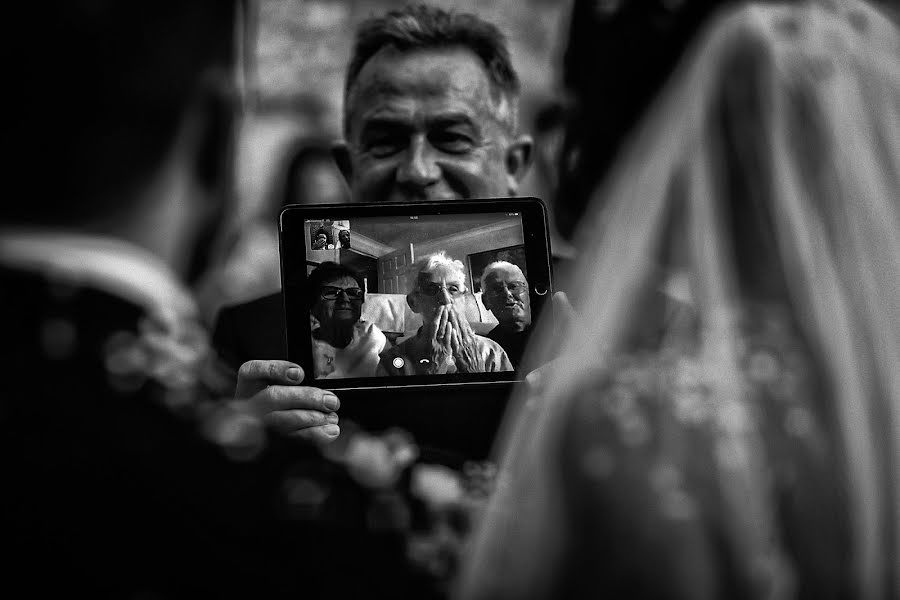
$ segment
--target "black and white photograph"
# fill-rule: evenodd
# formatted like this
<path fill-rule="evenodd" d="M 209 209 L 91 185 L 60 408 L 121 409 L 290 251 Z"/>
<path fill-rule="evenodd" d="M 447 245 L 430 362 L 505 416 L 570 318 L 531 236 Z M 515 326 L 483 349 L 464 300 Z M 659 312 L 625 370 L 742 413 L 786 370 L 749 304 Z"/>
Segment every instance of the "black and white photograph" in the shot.
<path fill-rule="evenodd" d="M 841 600 L 900 600 L 900 4 L 895 0 L 196 0 L 185 2 L 72 0 L 61 3 L 18 3 L 7 12 L 7 29 L 28 31 L 8 61 L 9 190 L 0 206 L 0 395 L 3 598 L 555 600 L 559 598 Z"/>

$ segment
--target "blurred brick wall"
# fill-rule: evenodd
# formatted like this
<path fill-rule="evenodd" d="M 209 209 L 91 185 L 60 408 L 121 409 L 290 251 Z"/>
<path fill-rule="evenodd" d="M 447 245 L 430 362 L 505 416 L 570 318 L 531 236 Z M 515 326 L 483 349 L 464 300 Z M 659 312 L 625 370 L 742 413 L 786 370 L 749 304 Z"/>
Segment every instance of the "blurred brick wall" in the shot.
<path fill-rule="evenodd" d="M 356 24 L 367 17 L 407 3 L 397 0 L 251 0 L 246 53 L 249 57 L 244 74 L 248 103 L 247 114 L 239 140 L 237 193 L 239 199 L 238 222 L 250 218 L 270 196 L 286 144 L 301 136 L 315 134 L 333 138 L 339 137 L 343 77 Z M 536 107 L 558 89 L 560 59 L 564 48 L 571 0 L 458 0 L 436 3 L 440 6 L 473 12 L 498 25 L 508 35 L 514 64 L 523 83 L 522 122 L 525 130 Z M 521 192 L 529 193 L 527 180 Z"/>

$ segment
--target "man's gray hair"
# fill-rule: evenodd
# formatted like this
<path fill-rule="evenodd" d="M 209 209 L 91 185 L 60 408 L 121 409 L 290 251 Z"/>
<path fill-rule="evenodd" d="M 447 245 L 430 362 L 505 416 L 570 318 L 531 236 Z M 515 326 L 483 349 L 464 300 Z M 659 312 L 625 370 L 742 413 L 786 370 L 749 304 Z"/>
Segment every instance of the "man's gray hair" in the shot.
<path fill-rule="evenodd" d="M 471 50 L 482 62 L 491 84 L 498 121 L 507 127 L 511 134 L 516 132 L 518 125 L 518 99 L 520 92 L 520 82 L 512 64 L 505 36 L 496 26 L 471 13 L 444 10 L 437 7 L 420 4 L 389 12 L 384 15 L 370 18 L 361 23 L 357 30 L 353 49 L 347 72 L 344 93 L 344 133 L 349 135 L 350 109 L 354 84 L 364 65 L 383 48 L 391 47 L 403 53 L 425 49 L 442 49 L 459 47 Z"/>
<path fill-rule="evenodd" d="M 480 280 L 481 289 L 482 293 L 486 288 L 486 281 L 489 275 L 490 275 L 501 270 L 515 270 L 522 274 L 524 280 L 524 273 L 520 267 L 508 261 L 495 261 L 486 266 L 482 273 Z"/>
<path fill-rule="evenodd" d="M 409 286 L 410 294 L 419 291 L 419 280 L 421 273 L 430 272 L 439 266 L 451 267 L 459 271 L 462 277 L 462 283 L 465 283 L 466 275 L 464 264 L 460 261 L 449 256 L 443 250 L 425 256 L 415 262 L 411 271 L 412 280 Z"/>

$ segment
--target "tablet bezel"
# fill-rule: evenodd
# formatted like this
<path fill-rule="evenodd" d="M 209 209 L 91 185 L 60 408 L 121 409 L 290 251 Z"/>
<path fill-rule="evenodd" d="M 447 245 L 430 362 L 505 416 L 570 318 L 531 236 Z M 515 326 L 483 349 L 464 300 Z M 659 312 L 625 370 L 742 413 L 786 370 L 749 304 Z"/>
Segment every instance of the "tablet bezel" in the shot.
<path fill-rule="evenodd" d="M 469 390 L 473 386 L 504 386 L 523 379 L 525 375 L 521 370 L 495 373 L 457 373 L 442 375 L 415 375 L 411 376 L 326 379 L 315 379 L 314 375 L 309 313 L 310 307 L 306 299 L 307 265 L 306 221 L 324 219 L 337 221 L 371 217 L 500 213 L 518 212 L 521 217 L 533 323 L 537 321 L 552 293 L 552 281 L 549 234 L 546 208 L 540 199 L 533 197 L 515 197 L 414 203 L 375 203 L 296 205 L 285 206 L 279 216 L 279 244 L 288 359 L 302 366 L 306 374 L 304 384 L 331 390 L 422 387 L 427 388 L 454 386 Z"/>

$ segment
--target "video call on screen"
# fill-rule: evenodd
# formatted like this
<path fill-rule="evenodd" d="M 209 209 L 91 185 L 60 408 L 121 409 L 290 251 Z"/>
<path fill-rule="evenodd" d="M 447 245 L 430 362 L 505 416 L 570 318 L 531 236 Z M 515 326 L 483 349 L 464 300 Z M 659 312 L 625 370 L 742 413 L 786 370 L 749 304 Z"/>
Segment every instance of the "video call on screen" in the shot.
<path fill-rule="evenodd" d="M 516 368 L 515 333 L 504 336 L 500 321 L 531 324 L 522 217 L 516 212 L 463 215 L 420 215 L 352 218 L 347 220 L 305 219 L 307 281 L 312 284 L 310 314 L 312 354 L 317 379 L 326 379 L 510 371 Z M 489 290 L 482 290 L 482 278 L 485 274 Z M 442 316 L 451 325 L 438 328 Z M 443 351 L 431 352 L 434 341 Z M 467 354 L 459 348 L 466 342 Z"/>

